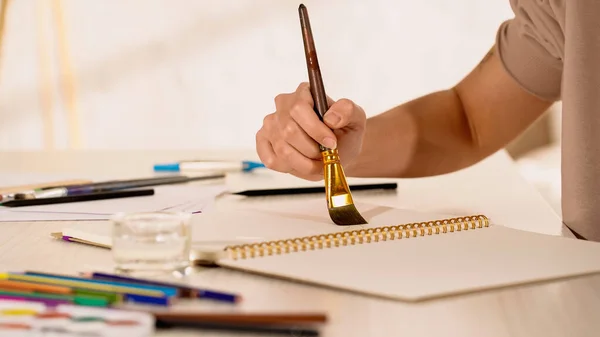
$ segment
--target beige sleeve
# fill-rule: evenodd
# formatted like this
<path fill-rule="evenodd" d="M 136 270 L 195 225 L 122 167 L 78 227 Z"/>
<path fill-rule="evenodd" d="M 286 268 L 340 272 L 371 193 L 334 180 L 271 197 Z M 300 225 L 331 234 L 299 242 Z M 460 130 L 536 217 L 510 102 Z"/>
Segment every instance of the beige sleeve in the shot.
<path fill-rule="evenodd" d="M 561 99 L 561 94 L 563 34 L 559 25 L 551 12 L 536 0 L 511 0 L 511 6 L 515 15 L 513 19 L 503 22 L 497 32 L 495 49 L 507 72 L 528 92 L 544 100 L 553 102 Z"/>

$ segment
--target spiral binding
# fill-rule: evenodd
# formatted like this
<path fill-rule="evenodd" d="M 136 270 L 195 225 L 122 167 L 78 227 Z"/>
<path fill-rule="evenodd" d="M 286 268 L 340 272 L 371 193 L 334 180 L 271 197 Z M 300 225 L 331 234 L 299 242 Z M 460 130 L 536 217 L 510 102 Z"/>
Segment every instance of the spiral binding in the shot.
<path fill-rule="evenodd" d="M 456 232 L 466 230 L 489 227 L 489 219 L 483 215 L 472 215 L 474 216 L 459 217 L 437 220 L 356 230 L 344 231 L 332 233 L 281 240 L 269 241 L 249 244 L 233 245 L 225 248 L 226 253 L 234 260 L 284 254 L 295 252 L 336 247 L 343 246 L 370 243 L 429 235 L 433 235 Z"/>

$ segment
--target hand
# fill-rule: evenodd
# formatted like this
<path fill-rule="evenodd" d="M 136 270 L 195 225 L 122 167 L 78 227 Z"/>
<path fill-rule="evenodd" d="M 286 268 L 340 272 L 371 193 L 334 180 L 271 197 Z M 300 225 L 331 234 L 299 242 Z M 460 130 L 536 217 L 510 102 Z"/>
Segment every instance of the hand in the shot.
<path fill-rule="evenodd" d="M 278 95 L 275 99 L 276 112 L 268 115 L 264 118 L 263 125 L 256 135 L 256 148 L 261 161 L 269 168 L 273 170 L 294 175 L 303 179 L 315 181 L 323 179 L 323 163 L 318 144 L 331 148 L 337 148 L 343 165 L 351 163 L 361 151 L 366 122 L 366 115 L 362 108 L 347 99 L 341 99 L 335 102 L 328 97 L 330 109 L 324 114 L 324 122 L 321 122 L 313 108 L 313 102 L 308 83 L 301 83 L 295 92 Z"/>

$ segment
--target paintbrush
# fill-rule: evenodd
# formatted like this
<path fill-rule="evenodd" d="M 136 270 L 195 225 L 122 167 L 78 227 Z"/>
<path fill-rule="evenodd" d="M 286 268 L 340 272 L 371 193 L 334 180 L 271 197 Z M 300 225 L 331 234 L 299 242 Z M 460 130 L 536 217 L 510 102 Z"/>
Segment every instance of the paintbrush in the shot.
<path fill-rule="evenodd" d="M 329 214 L 332 221 L 338 225 L 353 225 L 366 224 L 367 222 L 359 212 L 354 204 L 350 189 L 346 180 L 345 174 L 341 164 L 337 149 L 332 149 L 319 145 L 323 161 L 324 169 L 324 177 L 326 197 Z M 298 8 L 299 14 L 309 79 L 310 89 L 314 102 L 314 111 L 322 122 L 324 115 L 329 108 L 319 65 L 307 9 L 302 3 Z"/>

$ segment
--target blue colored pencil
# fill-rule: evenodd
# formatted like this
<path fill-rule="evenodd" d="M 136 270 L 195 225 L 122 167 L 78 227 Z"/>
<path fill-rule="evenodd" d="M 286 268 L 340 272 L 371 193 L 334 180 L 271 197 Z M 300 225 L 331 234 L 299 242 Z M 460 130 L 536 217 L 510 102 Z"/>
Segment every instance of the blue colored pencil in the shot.
<path fill-rule="evenodd" d="M 54 274 L 31 271 L 27 271 L 23 274 L 27 275 L 38 276 L 61 279 L 85 282 L 90 283 L 104 284 L 108 285 L 119 286 L 125 286 L 135 288 L 151 290 L 162 292 L 166 297 L 178 297 L 180 292 L 178 288 L 157 285 L 147 284 L 143 284 L 128 282 L 119 282 L 115 280 L 111 281 L 107 280 L 93 279 L 88 278 Z"/>
<path fill-rule="evenodd" d="M 221 302 L 234 303 L 240 302 L 242 299 L 241 295 L 211 290 L 203 289 L 171 283 L 153 281 L 116 275 L 111 274 L 94 272 L 85 276 L 87 276 L 96 280 L 105 280 L 122 281 L 130 283 L 152 285 L 158 286 L 173 287 L 179 289 L 181 297 L 209 299 Z"/>

